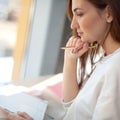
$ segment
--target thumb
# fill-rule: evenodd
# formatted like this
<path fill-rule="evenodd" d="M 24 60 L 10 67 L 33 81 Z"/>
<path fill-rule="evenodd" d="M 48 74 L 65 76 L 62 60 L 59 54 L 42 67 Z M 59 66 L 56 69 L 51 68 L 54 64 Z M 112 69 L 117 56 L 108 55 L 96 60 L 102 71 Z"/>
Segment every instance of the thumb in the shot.
<path fill-rule="evenodd" d="M 17 112 L 18 115 L 22 117 L 27 119 L 28 120 L 33 120 L 31 116 L 30 116 L 25 112 Z"/>

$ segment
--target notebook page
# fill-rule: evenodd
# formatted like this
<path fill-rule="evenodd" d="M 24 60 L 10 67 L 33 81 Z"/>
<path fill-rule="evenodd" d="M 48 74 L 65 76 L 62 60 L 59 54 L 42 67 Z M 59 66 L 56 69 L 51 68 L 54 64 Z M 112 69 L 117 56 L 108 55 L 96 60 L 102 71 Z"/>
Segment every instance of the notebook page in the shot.
<path fill-rule="evenodd" d="M 28 95 L 24 93 L 17 93 L 19 94 L 15 94 L 10 96 L 6 96 L 0 95 L 0 106 L 9 110 L 13 112 L 22 111 L 27 113 L 35 120 L 43 120 L 44 118 L 44 117 L 46 110 L 48 102 L 44 100 L 39 99 L 32 96 Z"/>

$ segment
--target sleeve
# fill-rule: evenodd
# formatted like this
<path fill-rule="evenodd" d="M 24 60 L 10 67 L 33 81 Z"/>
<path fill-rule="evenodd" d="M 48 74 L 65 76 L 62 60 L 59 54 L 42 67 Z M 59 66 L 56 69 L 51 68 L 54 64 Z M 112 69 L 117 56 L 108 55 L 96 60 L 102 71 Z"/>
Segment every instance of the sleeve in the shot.
<path fill-rule="evenodd" d="M 64 109 L 68 109 L 70 107 L 74 100 L 73 100 L 69 102 L 64 102 L 64 101 L 63 99 L 62 104 L 64 108 Z"/>
<path fill-rule="evenodd" d="M 115 69 L 111 69 L 113 70 L 108 71 L 106 75 L 104 77 L 104 83 L 100 94 L 97 101 L 94 112 L 92 119 L 93 120 L 120 120 L 120 75 L 118 70 Z"/>
<path fill-rule="evenodd" d="M 97 104 L 94 112 L 92 120 L 119 120 L 120 118 L 120 114 L 119 116 L 120 112 L 117 106 L 117 101 L 113 98 L 105 98 L 101 100 L 97 103 Z"/>

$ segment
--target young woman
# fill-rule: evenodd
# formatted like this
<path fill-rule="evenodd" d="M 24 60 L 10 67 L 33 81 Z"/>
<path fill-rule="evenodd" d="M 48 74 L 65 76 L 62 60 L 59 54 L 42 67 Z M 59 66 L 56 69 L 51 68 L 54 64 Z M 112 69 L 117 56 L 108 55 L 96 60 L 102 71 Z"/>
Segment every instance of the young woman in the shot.
<path fill-rule="evenodd" d="M 64 116 L 64 120 L 120 120 L 120 66 L 119 68 L 120 60 L 120 15 L 119 8 L 120 4 L 120 0 L 68 0 L 68 11 L 69 17 L 71 21 L 71 27 L 74 31 L 74 35 L 68 41 L 66 47 L 64 59 L 63 80 L 63 99 L 64 99 L 63 103 L 66 109 L 66 115 Z M 77 73 L 78 59 L 80 68 L 79 73 L 80 77 L 77 77 Z M 91 64 L 91 69 L 88 70 L 88 68 Z M 89 46 L 92 44 L 94 46 Z"/>
<path fill-rule="evenodd" d="M 63 77 L 63 104 L 66 109 L 66 113 L 63 119 L 66 120 L 120 120 L 120 66 L 119 68 L 120 62 L 120 16 L 119 8 L 120 6 L 120 0 L 68 0 L 68 14 L 71 21 L 71 27 L 74 32 L 73 36 L 69 39 L 66 45 L 64 60 Z M 23 115 L 23 113 L 17 115 L 17 119 L 14 119 L 12 114 L 9 118 L 12 116 L 11 120 L 32 120 L 27 115 Z"/>

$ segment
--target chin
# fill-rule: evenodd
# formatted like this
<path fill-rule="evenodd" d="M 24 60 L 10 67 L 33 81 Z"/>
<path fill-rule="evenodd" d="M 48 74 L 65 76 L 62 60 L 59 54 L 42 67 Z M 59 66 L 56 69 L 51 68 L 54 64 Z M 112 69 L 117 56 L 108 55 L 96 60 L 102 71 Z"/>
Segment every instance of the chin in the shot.
<path fill-rule="evenodd" d="M 81 41 L 83 42 L 87 42 L 89 41 L 83 38 L 81 38 Z"/>

